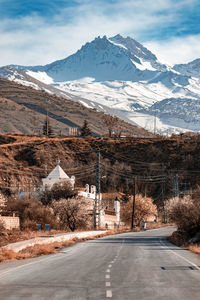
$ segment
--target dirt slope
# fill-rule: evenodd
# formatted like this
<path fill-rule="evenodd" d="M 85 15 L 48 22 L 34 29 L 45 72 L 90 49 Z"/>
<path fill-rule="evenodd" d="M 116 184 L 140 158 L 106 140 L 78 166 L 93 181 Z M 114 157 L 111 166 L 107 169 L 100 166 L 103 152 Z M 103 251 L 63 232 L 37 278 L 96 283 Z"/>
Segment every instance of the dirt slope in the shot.
<path fill-rule="evenodd" d="M 81 127 L 85 119 L 87 120 L 92 131 L 97 135 L 106 133 L 106 129 L 102 122 L 103 114 L 102 112 L 98 112 L 94 109 L 87 108 L 79 103 L 52 95 L 45 92 L 21 85 L 4 79 L 0 79 L 0 132 L 4 133 L 8 132 L 15 133 L 33 134 L 32 133 L 42 134 L 42 127 L 48 111 L 52 128 L 55 134 L 59 134 L 66 135 L 68 127 Z M 119 125 L 115 128 L 115 132 L 120 131 L 124 134 L 139 136 L 150 136 L 151 134 L 145 130 L 132 125 L 123 121 L 119 120 Z"/>

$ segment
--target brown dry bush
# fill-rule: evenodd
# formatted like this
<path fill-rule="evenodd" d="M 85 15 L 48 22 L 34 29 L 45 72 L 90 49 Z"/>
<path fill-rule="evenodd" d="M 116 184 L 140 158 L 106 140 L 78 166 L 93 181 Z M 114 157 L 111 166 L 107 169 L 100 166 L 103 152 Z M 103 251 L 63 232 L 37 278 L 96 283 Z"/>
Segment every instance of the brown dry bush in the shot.
<path fill-rule="evenodd" d="M 2 220 L 0 220 L 0 235 L 4 234 L 5 230 L 5 228 L 4 224 Z"/>
<path fill-rule="evenodd" d="M 56 242 L 45 244 L 39 245 L 41 244 L 35 244 L 34 246 L 28 247 L 22 250 L 17 253 L 11 250 L 4 249 L 0 249 L 0 262 L 2 262 L 10 260 L 18 260 L 30 258 L 42 255 L 46 255 L 54 253 L 59 253 L 60 249 L 68 247 L 73 245 L 77 242 L 79 242 L 91 240 L 98 238 L 100 238 L 104 236 L 111 235 L 118 233 L 121 233 L 129 231 L 129 229 L 117 229 L 115 230 L 110 230 L 102 234 L 87 237 L 83 238 L 75 238 L 71 240 L 60 242 Z"/>
<path fill-rule="evenodd" d="M 77 195 L 77 191 L 73 189 L 72 185 L 68 182 L 63 182 L 65 183 L 55 183 L 51 189 L 52 190 L 46 190 L 43 195 L 41 200 L 44 205 L 46 205 L 51 204 L 52 200 L 54 200 L 58 201 L 63 198 L 65 199 L 74 197 Z"/>
<path fill-rule="evenodd" d="M 87 210 L 88 204 L 86 200 L 84 198 L 80 197 L 73 197 L 75 198 L 61 199 L 59 201 L 53 200 L 52 203 L 51 207 L 52 207 L 55 214 L 59 220 L 59 224 L 62 229 L 64 229 L 68 228 L 72 231 L 73 231 L 79 228 L 83 229 L 84 228 L 89 228 L 90 224 Z"/>
<path fill-rule="evenodd" d="M 43 224 L 50 224 L 54 229 L 57 225 L 53 214 L 52 209 L 51 209 L 42 205 L 42 204 L 37 198 L 31 197 L 24 197 L 20 199 L 10 199 L 7 204 L 6 210 L 9 212 L 13 212 L 17 213 L 20 218 L 20 225 L 22 230 L 27 229 L 35 230 L 35 227 L 36 223 Z"/>
<path fill-rule="evenodd" d="M 16 253 L 10 250 L 2 249 L 0 249 L 0 262 L 9 261 L 7 260 L 12 260 L 16 259 Z"/>
<path fill-rule="evenodd" d="M 192 252 L 198 254 L 200 254 L 200 245 L 196 244 L 192 245 L 189 245 L 188 249 Z"/>
<path fill-rule="evenodd" d="M 146 219 L 147 217 L 153 215 L 157 216 L 157 210 L 156 205 L 153 204 L 153 199 L 149 197 L 143 197 L 143 196 L 139 194 L 140 195 L 136 195 L 135 204 L 135 214 L 136 225 L 139 225 L 141 221 L 147 220 Z M 126 203 L 121 206 L 121 218 L 123 222 L 130 225 L 132 216 L 133 199 L 130 200 L 130 201 Z"/>
<path fill-rule="evenodd" d="M 179 239 L 181 244 L 185 243 L 190 239 L 194 237 L 200 232 L 200 199 L 199 197 L 200 191 L 199 187 L 196 192 L 194 194 L 194 199 L 189 196 L 184 197 L 179 199 L 175 201 L 171 201 L 171 205 L 168 209 L 168 213 L 171 221 L 175 223 L 176 224 L 178 228 L 178 232 L 176 235 L 176 239 Z M 177 235 L 178 233 L 179 237 Z"/>

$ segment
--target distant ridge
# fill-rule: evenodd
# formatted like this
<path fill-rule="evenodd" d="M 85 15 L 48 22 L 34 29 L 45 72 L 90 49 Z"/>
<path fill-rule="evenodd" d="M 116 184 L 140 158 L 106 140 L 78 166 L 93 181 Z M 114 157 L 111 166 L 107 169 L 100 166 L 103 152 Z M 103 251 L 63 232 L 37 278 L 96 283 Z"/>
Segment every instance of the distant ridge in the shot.
<path fill-rule="evenodd" d="M 134 123 L 148 130 L 154 132 L 154 118 L 156 113 L 157 118 L 156 127 L 156 132 L 162 134 L 170 134 L 174 132 L 196 131 L 200 126 L 200 120 L 196 119 L 197 115 L 196 106 L 192 104 L 194 100 L 199 101 L 200 97 L 200 74 L 199 70 L 200 60 L 198 59 L 188 64 L 182 65 L 175 65 L 173 68 L 164 63 L 159 61 L 155 55 L 140 43 L 130 37 L 124 37 L 119 34 L 109 38 L 105 36 L 96 38 L 92 41 L 82 46 L 77 52 L 70 56 L 43 66 L 23 66 L 13 65 L 16 69 L 5 67 L 0 69 L 0 76 L 36 88 L 41 88 L 41 82 L 46 85 L 42 89 L 65 96 L 67 95 L 74 101 L 78 101 L 87 107 L 92 108 L 111 114 L 117 115 L 122 119 Z M 190 116 L 182 113 L 182 109 L 174 110 L 180 102 L 180 108 L 183 104 L 188 107 Z M 167 110 L 161 111 L 164 107 L 165 100 L 171 99 L 168 103 Z M 174 106 L 173 99 L 178 101 Z M 36 83 L 33 78 L 38 79 Z M 108 111 L 112 108 L 113 112 Z M 27 75 L 30 77 L 24 79 Z M 8 75 L 7 72 L 12 74 Z"/>

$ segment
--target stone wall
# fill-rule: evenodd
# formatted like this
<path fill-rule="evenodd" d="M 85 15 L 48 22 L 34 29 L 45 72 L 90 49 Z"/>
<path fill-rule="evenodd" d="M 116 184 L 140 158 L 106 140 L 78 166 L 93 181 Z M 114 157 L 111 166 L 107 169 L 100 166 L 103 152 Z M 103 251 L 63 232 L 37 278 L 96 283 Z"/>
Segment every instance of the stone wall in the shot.
<path fill-rule="evenodd" d="M 0 221 L 2 221 L 6 229 L 10 230 L 13 229 L 20 229 L 20 222 L 19 217 L 2 216 L 0 216 L 0 217 Z"/>

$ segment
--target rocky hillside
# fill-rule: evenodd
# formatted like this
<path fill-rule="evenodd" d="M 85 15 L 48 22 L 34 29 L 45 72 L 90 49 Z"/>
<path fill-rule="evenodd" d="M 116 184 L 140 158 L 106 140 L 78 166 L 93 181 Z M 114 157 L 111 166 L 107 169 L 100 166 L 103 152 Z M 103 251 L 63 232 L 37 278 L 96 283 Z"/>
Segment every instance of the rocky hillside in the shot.
<path fill-rule="evenodd" d="M 103 112 L 98 112 L 94 109 L 88 108 L 80 103 L 69 100 L 38 90 L 9 81 L 5 79 L 0 79 L 0 132 L 4 133 L 9 132 L 14 133 L 37 134 L 41 134 L 45 118 L 48 110 L 48 114 L 50 118 L 50 123 L 55 134 L 66 135 L 69 127 L 76 127 L 80 128 L 82 126 L 85 119 L 87 120 L 91 129 L 94 134 L 98 135 L 107 133 L 102 121 L 104 114 Z M 115 130 L 128 135 L 145 136 L 150 136 L 150 134 L 145 130 L 120 120 Z"/>
<path fill-rule="evenodd" d="M 33 190 L 34 185 L 40 186 L 41 182 L 41 178 L 45 177 L 55 166 L 57 158 L 61 160 L 61 166 L 69 176 L 75 175 L 77 185 L 83 186 L 87 183 L 91 184 L 95 184 L 95 166 L 97 155 L 97 150 L 101 149 L 101 158 L 102 192 L 109 191 L 122 191 L 132 194 L 133 182 L 133 175 L 137 176 L 137 188 L 138 192 L 142 192 L 154 197 L 155 201 L 161 201 L 162 197 L 162 174 L 164 174 L 165 190 L 166 197 L 174 195 L 175 179 L 178 176 L 179 189 L 182 194 L 195 187 L 200 181 L 200 175 L 199 171 L 200 167 L 199 157 L 200 145 L 198 138 L 182 138 L 165 139 L 161 138 L 151 139 L 143 139 L 131 138 L 123 140 L 118 139 L 98 138 L 79 138 L 59 137 L 49 138 L 32 136 L 16 135 L 1 135 L 0 140 L 0 188 L 5 191 L 12 189 L 17 190 L 23 189 L 28 190 Z"/>

